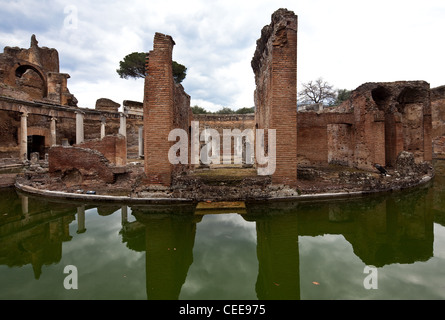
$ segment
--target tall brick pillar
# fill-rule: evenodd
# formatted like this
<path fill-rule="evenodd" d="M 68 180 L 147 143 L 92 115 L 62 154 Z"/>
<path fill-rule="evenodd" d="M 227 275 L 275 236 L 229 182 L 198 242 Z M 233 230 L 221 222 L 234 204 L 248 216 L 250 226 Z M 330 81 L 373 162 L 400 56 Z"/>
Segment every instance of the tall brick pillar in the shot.
<path fill-rule="evenodd" d="M 168 141 L 168 134 L 173 129 L 174 83 L 172 72 L 172 54 L 174 43 L 173 39 L 169 36 L 157 32 L 154 37 L 153 50 L 148 53 L 147 58 L 146 69 L 147 73 L 145 79 L 143 108 L 144 110 L 144 162 L 147 179 L 147 184 L 170 186 L 171 182 L 172 166 L 169 161 L 168 156 L 168 152 L 172 143 Z"/>
<path fill-rule="evenodd" d="M 291 186 L 296 186 L 297 178 L 297 40 L 298 18 L 293 12 L 285 9 L 279 9 L 272 14 L 272 23 L 262 29 L 261 37 L 257 42 L 257 47 L 252 62 L 252 67 L 255 74 L 256 90 L 255 89 L 256 125 L 258 129 L 276 129 L 276 169 L 272 176 L 272 184 L 285 184 Z"/>

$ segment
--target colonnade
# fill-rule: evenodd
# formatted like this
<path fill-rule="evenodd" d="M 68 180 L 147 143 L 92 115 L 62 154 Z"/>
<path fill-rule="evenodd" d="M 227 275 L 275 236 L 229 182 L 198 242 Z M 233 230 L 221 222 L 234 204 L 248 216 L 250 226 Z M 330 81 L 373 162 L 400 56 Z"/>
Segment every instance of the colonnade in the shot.
<path fill-rule="evenodd" d="M 20 160 L 28 160 L 28 117 L 30 113 L 25 107 L 20 109 L 21 114 L 20 139 L 19 143 L 20 151 Z M 85 138 L 84 131 L 84 124 L 85 112 L 80 110 L 75 110 L 75 120 L 76 144 L 80 144 L 84 142 Z M 56 124 L 57 118 L 51 115 L 50 116 L 50 146 L 54 146 L 57 145 L 56 139 L 57 135 Z M 118 133 L 123 136 L 127 137 L 127 130 L 126 126 L 127 114 L 123 112 L 120 112 L 120 124 Z M 143 140 L 143 126 L 139 126 L 138 131 L 138 154 L 140 158 L 144 155 Z M 103 116 L 100 120 L 100 140 L 105 137 L 106 118 Z"/>

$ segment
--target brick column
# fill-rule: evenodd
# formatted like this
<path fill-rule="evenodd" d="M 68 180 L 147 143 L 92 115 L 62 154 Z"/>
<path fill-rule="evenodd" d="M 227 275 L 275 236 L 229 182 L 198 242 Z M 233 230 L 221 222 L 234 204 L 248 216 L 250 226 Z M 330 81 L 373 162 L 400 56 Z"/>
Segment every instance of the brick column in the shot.
<path fill-rule="evenodd" d="M 143 126 L 140 126 L 138 129 L 138 155 L 141 159 L 144 155 L 144 137 L 143 139 L 144 130 Z"/>
<path fill-rule="evenodd" d="M 287 184 L 295 187 L 297 179 L 297 38 L 296 21 L 294 21 L 294 29 L 286 28 L 286 42 L 273 43 L 272 60 L 272 97 L 271 102 L 270 129 L 276 129 L 276 170 L 272 177 L 272 183 Z"/>
<path fill-rule="evenodd" d="M 171 185 L 171 177 L 173 166 L 169 161 L 168 156 L 168 152 L 172 143 L 168 141 L 168 134 L 173 129 L 174 85 L 172 71 L 172 54 L 174 43 L 173 39 L 169 36 L 157 32 L 154 37 L 153 50 L 148 53 L 146 68 L 147 74 L 145 79 L 144 96 L 144 160 L 145 171 L 147 178 L 147 184 L 169 186 Z"/>
<path fill-rule="evenodd" d="M 264 144 L 266 151 L 268 144 L 268 130 L 272 129 L 276 130 L 276 168 L 272 176 L 272 183 L 288 185 L 294 187 L 297 182 L 297 39 L 298 17 L 291 11 L 280 9 L 272 14 L 271 24 L 264 27 L 261 33 L 262 37 L 257 42 L 257 47 L 251 64 L 255 75 L 256 88 L 255 93 L 255 104 L 256 108 L 255 117 L 257 129 L 265 129 L 265 139 Z"/>

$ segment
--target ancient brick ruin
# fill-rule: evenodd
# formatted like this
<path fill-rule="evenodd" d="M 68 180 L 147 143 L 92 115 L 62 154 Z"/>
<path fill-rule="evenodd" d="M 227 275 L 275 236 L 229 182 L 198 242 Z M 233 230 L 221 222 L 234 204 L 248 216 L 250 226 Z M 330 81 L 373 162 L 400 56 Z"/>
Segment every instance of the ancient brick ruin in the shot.
<path fill-rule="evenodd" d="M 154 34 L 153 49 L 147 55 L 143 102 L 125 100 L 122 105 L 106 98 L 97 99 L 95 109 L 77 107 L 75 97 L 67 90 L 68 75 L 59 73 L 58 54 L 55 49 L 40 48 L 33 35 L 30 49 L 6 48 L 0 56 L 0 126 L 3 136 L 0 146 L 0 158 L 5 159 L 16 159 L 25 163 L 32 153 L 38 153 L 43 160 L 49 154 L 49 180 L 56 185 L 61 181 L 73 187 L 100 186 L 105 193 L 119 187 L 132 197 L 152 197 L 223 200 L 295 197 L 303 193 L 390 190 L 415 185 L 432 176 L 431 162 L 434 157 L 445 157 L 445 91 L 443 87 L 431 89 L 428 83 L 423 81 L 403 81 L 387 83 L 365 83 L 352 92 L 351 98 L 339 106 L 315 110 L 297 110 L 297 40 L 298 18 L 291 10 L 280 9 L 272 14 L 270 23 L 263 28 L 251 61 L 256 87 L 254 94 L 255 114 L 243 115 L 193 115 L 190 106 L 190 97 L 180 84 L 175 83 L 172 72 L 172 54 L 175 43 L 171 36 L 160 33 Z M 271 154 L 272 129 L 276 132 L 276 144 L 275 171 L 267 176 L 258 174 L 265 165 L 256 160 L 252 168 L 246 166 L 247 144 L 246 139 L 235 147 L 235 137 L 231 142 L 231 158 L 219 158 L 221 164 L 234 164 L 242 148 L 243 165 L 230 167 L 244 171 L 232 177 L 224 176 L 228 171 L 215 171 L 225 166 L 211 165 L 206 167 L 193 157 L 193 141 L 206 128 L 215 129 L 221 138 L 225 130 L 265 130 L 264 148 L 267 156 Z M 171 148 L 178 141 L 169 141 L 169 134 L 174 129 L 181 129 L 187 133 L 187 163 L 172 164 L 167 157 Z M 375 168 L 376 163 L 386 167 L 394 178 L 383 178 Z M 141 162 L 143 157 L 144 168 L 134 166 L 134 158 Z M 194 131 L 194 124 L 199 122 L 199 130 Z M 125 179 L 125 186 L 118 184 Z M 257 139 L 255 146 L 262 143 Z"/>
<path fill-rule="evenodd" d="M 255 76 L 256 89 L 254 94 L 255 104 L 256 129 L 276 129 L 276 169 L 272 177 L 272 183 L 296 186 L 297 176 L 297 164 L 296 160 L 297 146 L 297 37 L 298 18 L 293 12 L 283 9 L 279 9 L 272 16 L 272 23 L 264 27 L 261 32 L 261 37 L 257 42 L 257 47 L 251 63 Z"/>
<path fill-rule="evenodd" d="M 171 164 L 168 158 L 168 153 L 173 143 L 168 141 L 168 137 L 171 130 L 178 128 L 188 131 L 192 113 L 190 107 L 190 96 L 187 95 L 181 85 L 174 82 L 172 70 L 172 54 L 174 43 L 173 39 L 169 36 L 157 32 L 154 37 L 153 50 L 148 53 L 146 68 L 147 72 L 145 80 L 144 99 L 144 138 L 145 170 L 148 185 L 170 186 L 173 172 L 183 171 L 186 165 L 180 164 L 175 165 Z"/>
<path fill-rule="evenodd" d="M 403 151 L 412 152 L 417 162 L 432 161 L 430 88 L 428 83 L 421 81 L 403 81 L 391 83 L 367 83 L 354 90 L 350 99 L 336 108 L 327 108 L 320 112 L 299 112 L 298 131 L 299 148 L 298 153 L 300 163 L 313 164 L 332 163 L 371 171 L 375 163 L 394 168 L 398 154 Z"/>
<path fill-rule="evenodd" d="M 69 91 L 67 87 L 67 80 L 70 76 L 68 74 L 59 72 L 59 59 L 57 50 L 44 47 L 39 47 L 35 35 L 32 35 L 30 49 L 23 49 L 16 47 L 4 47 L 4 53 L 0 54 L 0 85 L 0 94 L 20 99 L 45 101 L 62 105 L 77 106 L 77 100 Z"/>

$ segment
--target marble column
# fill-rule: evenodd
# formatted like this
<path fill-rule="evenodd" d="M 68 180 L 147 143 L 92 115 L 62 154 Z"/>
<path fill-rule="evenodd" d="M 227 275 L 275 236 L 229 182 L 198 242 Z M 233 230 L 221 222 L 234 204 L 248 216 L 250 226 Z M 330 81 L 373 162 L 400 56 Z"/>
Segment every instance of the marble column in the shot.
<path fill-rule="evenodd" d="M 77 212 L 78 228 L 77 232 L 78 234 L 83 233 L 86 231 L 85 224 L 85 205 L 81 205 L 83 206 L 77 207 Z"/>
<path fill-rule="evenodd" d="M 106 133 L 105 129 L 106 123 L 106 118 L 104 117 L 101 118 L 100 129 L 100 139 L 103 139 L 105 137 Z"/>
<path fill-rule="evenodd" d="M 54 117 L 52 117 L 51 120 L 50 128 L 51 138 L 51 146 L 55 146 L 57 144 L 56 141 L 56 120 L 58 120 Z"/>
<path fill-rule="evenodd" d="M 122 205 L 124 206 L 121 206 L 121 222 L 122 226 L 123 226 L 128 223 L 128 207 L 126 205 Z"/>
<path fill-rule="evenodd" d="M 126 119 L 127 115 L 124 113 L 120 113 L 120 121 L 119 134 L 120 134 L 126 137 Z"/>
<path fill-rule="evenodd" d="M 80 144 L 80 143 L 84 142 L 84 125 L 83 120 L 84 122 L 84 116 L 83 112 L 77 111 L 76 112 L 76 144 Z"/>
<path fill-rule="evenodd" d="M 28 150 L 27 139 L 28 134 L 27 133 L 27 122 L 28 112 L 23 112 L 21 115 L 21 125 L 20 144 L 20 159 L 23 160 L 27 160 L 27 154 Z"/>
<path fill-rule="evenodd" d="M 28 197 L 23 195 L 20 195 L 21 201 L 22 210 L 22 214 L 26 217 L 28 216 L 29 212 Z"/>

